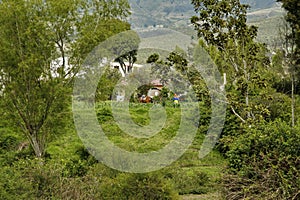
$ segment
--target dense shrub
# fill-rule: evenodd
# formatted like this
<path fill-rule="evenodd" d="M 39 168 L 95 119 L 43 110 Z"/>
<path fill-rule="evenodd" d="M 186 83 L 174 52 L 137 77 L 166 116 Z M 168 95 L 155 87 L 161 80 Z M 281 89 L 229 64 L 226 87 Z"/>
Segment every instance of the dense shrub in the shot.
<path fill-rule="evenodd" d="M 49 156 L 42 159 L 36 159 L 31 148 L 27 147 L 18 152 L 18 145 L 24 142 L 25 138 L 15 136 L 14 131 L 8 131 L 2 127 L 0 133 L 6 133 L 0 135 L 0 199 L 102 199 L 114 199 L 119 200 L 126 199 L 179 199 L 179 194 L 195 194 L 206 193 L 210 186 L 207 174 L 202 172 L 199 166 L 198 156 L 197 152 L 202 142 L 204 135 L 199 131 L 191 148 L 180 160 L 167 170 L 144 174 L 138 174 L 122 173 L 116 170 L 111 169 L 100 163 L 86 150 L 74 131 L 70 129 L 66 133 L 57 135 L 54 141 L 48 144 L 46 151 Z M 126 147 L 143 152 L 153 151 L 159 149 L 174 137 L 180 121 L 180 109 L 174 109 L 171 101 L 166 103 L 167 118 L 166 127 L 162 132 L 149 140 L 127 140 L 126 135 L 123 138 L 119 137 L 111 137 L 121 135 L 118 127 L 114 125 L 111 110 L 108 108 L 110 103 L 96 104 L 98 119 L 102 124 L 103 130 L 107 130 L 107 134 L 114 142 L 122 147 Z M 148 112 L 152 105 L 130 103 L 130 116 L 139 124 L 149 119 Z M 204 107 L 200 107 L 201 113 L 204 123 L 208 118 Z M 206 124 L 202 124 L 202 129 L 206 129 Z M 116 103 L 117 106 L 123 106 L 123 103 Z M 194 120 L 195 126 L 198 124 L 198 120 Z M 188 108 L 187 104 L 184 108 Z"/>
<path fill-rule="evenodd" d="M 172 169 L 170 173 L 166 173 L 167 178 L 171 178 L 170 179 L 174 184 L 174 186 L 179 193 L 180 194 L 202 194 L 207 193 L 207 184 L 209 181 L 208 175 L 205 173 L 196 169 L 191 168 L 191 169 L 187 168 L 185 169 Z"/>
<path fill-rule="evenodd" d="M 299 191 L 300 179 L 300 127 L 292 128 L 286 123 L 281 121 L 277 121 L 269 123 L 262 123 L 256 126 L 257 127 L 248 128 L 245 134 L 236 139 L 231 146 L 231 150 L 227 153 L 229 161 L 229 173 L 224 179 L 227 192 L 227 199 L 241 199 L 245 198 L 254 199 L 299 199 L 300 195 Z"/>
<path fill-rule="evenodd" d="M 14 168 L 7 166 L 5 166 L 0 168 L 0 196 L 2 200 L 26 199 L 34 199 L 33 188 L 34 188 L 33 184 L 35 183 L 31 182 L 30 182 L 24 178 L 21 171 L 17 170 Z"/>
<path fill-rule="evenodd" d="M 159 199 L 164 200 L 178 199 L 178 195 L 173 188 L 171 182 L 167 180 L 161 175 L 158 173 L 139 174 L 135 174 L 121 173 L 114 179 L 109 182 L 106 182 L 101 188 L 101 199 L 129 200 L 144 199 L 151 200 L 155 200 Z"/>
<path fill-rule="evenodd" d="M 102 199 L 130 200 L 141 199 L 153 200 L 160 199 L 178 199 L 178 195 L 170 181 L 164 178 L 164 176 L 158 173 L 140 174 L 121 173 L 115 170 L 109 168 L 101 164 L 95 164 L 87 171 L 86 167 L 82 172 L 82 168 L 87 166 L 76 162 L 71 168 L 71 159 L 68 163 L 53 161 L 55 160 L 46 161 L 42 159 L 23 159 L 14 162 L 12 166 L 7 166 L 0 168 L 0 198 L 5 200 L 16 199 Z"/>

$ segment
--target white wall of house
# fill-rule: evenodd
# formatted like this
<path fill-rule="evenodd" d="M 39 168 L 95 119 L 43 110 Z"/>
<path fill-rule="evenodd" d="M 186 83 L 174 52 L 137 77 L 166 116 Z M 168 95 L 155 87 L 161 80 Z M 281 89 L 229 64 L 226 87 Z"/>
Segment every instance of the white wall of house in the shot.
<path fill-rule="evenodd" d="M 124 76 L 125 78 L 125 75 L 121 67 L 120 63 L 116 62 L 112 62 L 110 63 L 111 67 L 116 68 L 118 68 L 123 78 Z M 143 67 L 143 65 L 137 64 L 133 64 L 132 72 L 133 71 L 138 70 L 138 69 Z M 127 62 L 125 62 L 125 65 L 127 66 L 130 64 Z"/>

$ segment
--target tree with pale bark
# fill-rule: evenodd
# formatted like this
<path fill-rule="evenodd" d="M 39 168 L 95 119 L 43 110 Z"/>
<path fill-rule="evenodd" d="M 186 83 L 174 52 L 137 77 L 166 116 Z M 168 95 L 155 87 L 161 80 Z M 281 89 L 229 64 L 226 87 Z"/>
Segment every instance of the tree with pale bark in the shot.
<path fill-rule="evenodd" d="M 85 57 L 100 42 L 117 33 L 130 29 L 130 25 L 124 20 L 130 13 L 127 0 L 109 1 L 90 0 L 92 1 L 78 0 L 6 0 L 0 2 L 0 68 L 1 100 L 7 113 L 12 121 L 21 128 L 23 133 L 29 141 L 36 157 L 44 157 L 47 143 L 57 134 L 62 134 L 63 129 L 58 129 L 58 124 L 63 123 L 70 108 L 71 89 L 72 81 Z"/>

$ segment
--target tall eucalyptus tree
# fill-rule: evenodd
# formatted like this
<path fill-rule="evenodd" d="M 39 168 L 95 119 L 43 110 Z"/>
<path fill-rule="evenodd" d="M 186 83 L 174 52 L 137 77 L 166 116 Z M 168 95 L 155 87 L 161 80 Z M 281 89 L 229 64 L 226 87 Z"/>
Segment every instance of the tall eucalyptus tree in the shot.
<path fill-rule="evenodd" d="M 86 55 L 100 42 L 113 35 L 119 32 L 130 29 L 129 24 L 124 20 L 130 13 L 127 0 L 108 1 L 92 0 L 90 1 L 82 0 L 5 0 L 0 2 L 0 80 L 2 91 L 1 101 L 4 101 L 6 106 L 4 108 L 14 122 L 21 127 L 24 134 L 28 139 L 37 157 L 41 157 L 44 155 L 47 142 L 54 134 L 61 131 L 54 128 L 64 120 L 63 115 L 69 109 L 70 90 L 72 83 L 72 79 Z"/>

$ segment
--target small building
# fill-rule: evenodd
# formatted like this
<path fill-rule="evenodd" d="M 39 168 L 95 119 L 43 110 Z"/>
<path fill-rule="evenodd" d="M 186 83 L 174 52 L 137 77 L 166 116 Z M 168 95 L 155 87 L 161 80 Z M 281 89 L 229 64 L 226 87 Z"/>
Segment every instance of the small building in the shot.
<path fill-rule="evenodd" d="M 151 81 L 151 85 L 154 86 L 148 90 L 148 94 L 146 94 L 152 98 L 156 96 L 159 96 L 163 87 L 163 85 L 159 79 L 158 79 Z"/>
<path fill-rule="evenodd" d="M 151 80 L 151 85 L 154 85 L 152 86 L 160 90 L 162 89 L 164 85 L 163 85 L 159 79 L 157 79 L 152 81 Z"/>
<path fill-rule="evenodd" d="M 152 88 L 148 90 L 147 96 L 148 96 L 152 98 L 156 96 L 159 96 L 161 92 L 161 90 L 157 88 Z"/>

